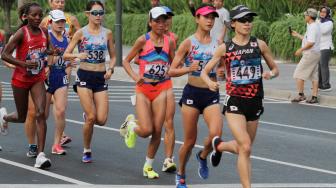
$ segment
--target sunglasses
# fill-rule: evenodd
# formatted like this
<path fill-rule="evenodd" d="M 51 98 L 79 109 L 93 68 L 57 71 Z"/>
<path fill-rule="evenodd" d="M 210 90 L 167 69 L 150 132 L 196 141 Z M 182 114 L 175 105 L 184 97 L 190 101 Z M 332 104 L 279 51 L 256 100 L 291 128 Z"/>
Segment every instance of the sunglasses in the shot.
<path fill-rule="evenodd" d="M 85 11 L 87 12 L 94 16 L 102 16 L 106 13 L 105 12 L 104 10 L 93 10 L 89 11 Z"/>
<path fill-rule="evenodd" d="M 252 23 L 254 19 L 254 17 L 250 16 L 244 16 L 244 17 L 236 19 L 236 21 L 241 22 L 239 23 L 244 23 L 249 22 L 247 23 Z"/>

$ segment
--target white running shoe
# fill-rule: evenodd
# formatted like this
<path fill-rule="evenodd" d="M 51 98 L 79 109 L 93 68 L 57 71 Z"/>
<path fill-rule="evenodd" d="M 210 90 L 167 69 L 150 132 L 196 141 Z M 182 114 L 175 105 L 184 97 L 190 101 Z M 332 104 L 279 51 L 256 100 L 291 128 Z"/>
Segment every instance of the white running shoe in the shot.
<path fill-rule="evenodd" d="M 126 137 L 125 136 L 127 132 L 127 130 L 128 122 L 132 121 L 135 122 L 135 118 L 133 114 L 128 114 L 126 118 L 125 119 L 125 120 L 120 127 L 120 134 L 122 137 Z"/>
<path fill-rule="evenodd" d="M 176 165 L 173 160 L 173 158 L 166 158 L 164 161 L 162 168 L 162 171 L 165 172 L 171 173 L 176 171 Z"/>
<path fill-rule="evenodd" d="M 1 109 L 0 107 L 0 133 L 3 135 L 7 135 L 8 133 L 8 126 L 7 122 L 3 119 L 6 114 L 7 116 L 7 112 L 6 108 L 2 107 Z"/>
<path fill-rule="evenodd" d="M 39 153 L 36 159 L 36 162 L 34 166 L 36 168 L 45 169 L 50 167 L 51 166 L 51 162 L 50 159 L 46 158 L 46 156 L 44 152 L 40 152 L 42 153 Z"/>

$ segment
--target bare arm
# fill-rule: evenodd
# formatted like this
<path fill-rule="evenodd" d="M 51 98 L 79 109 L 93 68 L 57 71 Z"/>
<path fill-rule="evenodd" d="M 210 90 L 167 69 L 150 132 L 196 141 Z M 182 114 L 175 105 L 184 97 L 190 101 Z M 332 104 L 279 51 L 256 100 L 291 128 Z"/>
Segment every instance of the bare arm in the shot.
<path fill-rule="evenodd" d="M 128 75 L 138 84 L 142 84 L 143 80 L 143 78 L 141 78 L 141 76 L 134 72 L 130 64 L 130 63 L 133 59 L 138 53 L 142 49 L 146 42 L 146 40 L 144 36 L 140 36 L 136 41 L 132 48 L 131 49 L 129 53 L 123 61 L 123 66 Z"/>
<path fill-rule="evenodd" d="M 184 67 L 183 65 L 183 61 L 185 57 L 189 52 L 190 47 L 191 45 L 191 41 L 188 39 L 187 39 L 182 42 L 177 51 L 174 59 L 170 68 L 169 73 L 168 71 L 169 76 L 174 77 L 178 77 L 191 72 L 198 69 L 198 64 L 197 62 L 193 63 L 190 67 Z M 196 67 L 195 65 L 196 63 Z"/>
<path fill-rule="evenodd" d="M 19 60 L 13 57 L 12 54 L 15 48 L 20 44 L 24 37 L 24 33 L 23 33 L 22 29 L 19 29 L 13 36 L 6 46 L 5 47 L 2 53 L 1 58 L 5 61 L 15 66 L 27 67 L 28 63 L 27 65 L 26 62 Z M 33 67 L 28 67 L 31 68 L 35 68 Z"/>
<path fill-rule="evenodd" d="M 266 62 L 270 70 L 271 71 L 268 71 L 263 73 L 263 78 L 268 80 L 278 76 L 279 74 L 279 70 L 277 65 L 274 61 L 274 59 L 272 53 L 270 49 L 264 41 L 260 40 L 258 40 L 258 43 L 261 50 L 262 55 Z"/>
<path fill-rule="evenodd" d="M 108 34 L 108 48 L 110 57 L 109 66 L 109 67 L 106 73 L 105 78 L 105 79 L 109 79 L 113 73 L 114 72 L 114 68 L 116 63 L 115 48 L 114 47 L 113 36 L 112 31 L 109 30 L 107 36 Z"/>
<path fill-rule="evenodd" d="M 204 68 L 201 73 L 201 77 L 208 86 L 210 90 L 215 91 L 217 91 L 219 88 L 219 83 L 217 82 L 215 82 L 210 79 L 209 74 L 213 68 L 217 65 L 218 62 L 221 62 L 222 58 L 226 52 L 226 48 L 225 44 L 221 44 L 216 50 L 212 58 L 206 65 Z M 223 66 L 222 62 L 221 65 L 222 66 Z"/>
<path fill-rule="evenodd" d="M 169 61 L 172 62 L 175 56 L 175 48 L 174 44 L 172 40 L 169 40 L 169 50 L 170 48 L 169 53 Z"/>
<path fill-rule="evenodd" d="M 75 29 L 75 31 L 77 31 L 81 29 L 81 28 L 80 24 L 78 20 L 75 16 L 71 16 L 70 18 L 71 22 L 73 25 Z"/>
<path fill-rule="evenodd" d="M 63 58 L 67 61 L 74 60 L 75 58 L 86 59 L 88 55 L 85 53 L 73 53 L 73 51 L 76 46 L 81 40 L 81 38 L 83 34 L 81 30 L 78 30 L 74 35 L 74 36 L 70 42 L 67 48 L 64 53 Z"/>
<path fill-rule="evenodd" d="M 297 32 L 293 30 L 291 34 L 293 34 L 291 35 L 301 40 L 303 40 L 303 35 L 302 35 Z"/>

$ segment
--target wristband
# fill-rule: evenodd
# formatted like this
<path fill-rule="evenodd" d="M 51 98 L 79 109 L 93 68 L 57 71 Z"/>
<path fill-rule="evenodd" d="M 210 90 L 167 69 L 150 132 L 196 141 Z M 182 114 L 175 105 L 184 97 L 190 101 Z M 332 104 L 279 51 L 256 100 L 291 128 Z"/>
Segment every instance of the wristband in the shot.
<path fill-rule="evenodd" d="M 276 76 L 272 71 L 268 72 L 270 73 L 270 79 L 272 79 L 276 77 Z"/>
<path fill-rule="evenodd" d="M 114 68 L 112 67 L 113 68 L 110 67 L 106 70 L 109 71 L 111 70 L 111 73 L 114 73 Z"/>

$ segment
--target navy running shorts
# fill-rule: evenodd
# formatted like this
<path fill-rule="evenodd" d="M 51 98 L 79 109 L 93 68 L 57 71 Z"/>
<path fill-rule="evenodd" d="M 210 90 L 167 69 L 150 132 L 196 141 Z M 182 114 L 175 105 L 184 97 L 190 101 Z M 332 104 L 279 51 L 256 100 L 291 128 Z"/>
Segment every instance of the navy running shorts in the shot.
<path fill-rule="evenodd" d="M 224 101 L 223 113 L 225 116 L 225 112 L 230 113 L 240 114 L 244 116 L 245 116 L 246 120 L 249 121 L 253 121 L 258 120 L 263 113 L 264 112 L 264 108 L 262 102 L 262 98 L 254 97 L 256 98 L 245 98 L 234 96 L 232 96 L 226 95 Z"/>
<path fill-rule="evenodd" d="M 45 81 L 47 82 L 46 84 L 48 87 L 47 92 L 51 94 L 54 94 L 57 89 L 64 87 L 68 87 L 69 83 L 69 80 L 67 75 L 64 69 L 50 69 L 50 71 L 48 79 Z"/>
<path fill-rule="evenodd" d="M 183 92 L 182 97 L 179 102 L 179 105 L 182 106 L 182 104 L 198 109 L 200 112 L 200 114 L 203 114 L 204 109 L 209 106 L 214 104 L 218 104 L 219 102 L 220 96 L 218 91 L 216 92 L 211 91 L 207 88 L 201 88 L 193 86 L 189 84 L 187 84 L 184 88 Z"/>
<path fill-rule="evenodd" d="M 84 87 L 89 89 L 93 91 L 93 93 L 107 90 L 108 89 L 108 85 L 105 80 L 104 76 L 106 72 L 105 71 L 103 72 L 89 71 L 81 69 L 78 69 L 77 73 L 76 82 L 76 86 L 79 87 Z"/>

